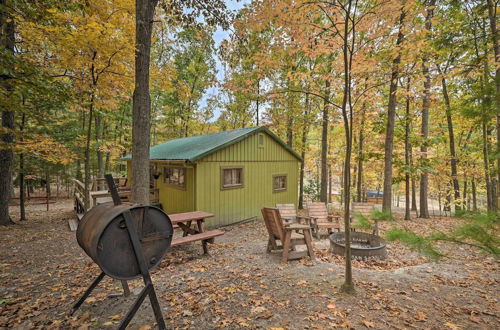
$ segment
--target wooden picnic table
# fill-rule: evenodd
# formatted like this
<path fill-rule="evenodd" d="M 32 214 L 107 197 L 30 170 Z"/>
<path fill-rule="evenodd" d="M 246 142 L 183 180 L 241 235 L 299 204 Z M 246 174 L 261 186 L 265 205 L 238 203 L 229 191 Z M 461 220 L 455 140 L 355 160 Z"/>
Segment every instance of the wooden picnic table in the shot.
<path fill-rule="evenodd" d="M 173 238 L 171 245 L 175 246 L 201 240 L 204 253 L 208 255 L 208 248 L 207 243 L 213 243 L 214 238 L 224 234 L 224 231 L 218 230 L 204 231 L 204 222 L 206 218 L 214 217 L 214 214 L 202 211 L 194 211 L 192 212 L 188 212 L 173 214 L 168 214 L 174 228 L 179 227 L 183 232 L 182 238 Z M 192 227 L 193 222 L 196 222 L 196 227 Z"/>

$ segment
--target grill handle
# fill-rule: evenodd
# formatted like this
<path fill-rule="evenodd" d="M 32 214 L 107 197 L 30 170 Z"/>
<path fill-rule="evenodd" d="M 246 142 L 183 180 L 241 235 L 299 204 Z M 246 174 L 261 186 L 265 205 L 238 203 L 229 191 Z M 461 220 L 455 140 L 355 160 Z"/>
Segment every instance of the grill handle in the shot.
<path fill-rule="evenodd" d="M 122 203 L 120 198 L 116 187 L 114 182 L 112 174 L 106 174 L 105 177 L 107 184 L 113 200 L 114 205 L 121 205 Z"/>

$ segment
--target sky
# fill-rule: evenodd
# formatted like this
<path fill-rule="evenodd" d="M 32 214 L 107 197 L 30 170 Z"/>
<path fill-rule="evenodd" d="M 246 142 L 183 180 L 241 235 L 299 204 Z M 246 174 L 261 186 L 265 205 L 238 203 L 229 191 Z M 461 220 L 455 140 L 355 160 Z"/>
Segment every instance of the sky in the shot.
<path fill-rule="evenodd" d="M 222 41 L 230 38 L 230 31 L 224 31 L 219 26 L 214 33 L 213 38 L 215 42 L 215 46 L 217 49 Z M 227 8 L 233 11 L 236 11 L 244 7 L 244 5 L 250 3 L 252 0 L 227 0 L 225 1 Z M 220 92 L 218 88 L 212 87 L 207 92 L 203 98 L 200 102 L 200 106 L 204 107 L 209 96 L 212 95 L 217 94 Z M 223 66 L 218 57 L 216 57 L 217 80 L 223 81 L 224 75 Z M 220 114 L 220 109 L 216 109 L 212 120 L 216 120 Z"/>

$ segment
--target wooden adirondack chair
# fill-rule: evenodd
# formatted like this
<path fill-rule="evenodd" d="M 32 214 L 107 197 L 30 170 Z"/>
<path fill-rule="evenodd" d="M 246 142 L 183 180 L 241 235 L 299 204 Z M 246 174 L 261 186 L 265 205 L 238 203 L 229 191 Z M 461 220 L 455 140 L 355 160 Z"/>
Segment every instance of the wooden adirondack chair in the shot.
<path fill-rule="evenodd" d="M 293 222 L 303 223 L 309 224 L 310 222 L 310 217 L 306 216 L 301 216 L 297 215 L 297 212 L 294 204 L 276 204 L 276 207 L 279 211 L 281 218 L 286 221 Z"/>
<path fill-rule="evenodd" d="M 327 229 L 329 235 L 331 234 L 333 229 L 340 231 L 340 216 L 329 215 L 327 209 L 326 204 L 322 202 L 307 202 L 307 206 L 308 214 L 311 219 L 315 237 L 318 238 L 320 237 L 319 229 Z"/>
<path fill-rule="evenodd" d="M 267 230 L 269 234 L 267 249 L 268 254 L 274 250 L 282 249 L 282 258 L 283 262 L 304 257 L 304 256 L 309 255 L 312 260 L 314 260 L 313 248 L 311 234 L 311 229 L 310 225 L 300 224 L 296 223 L 288 224 L 284 223 L 277 208 L 263 208 L 262 213 Z M 295 247 L 298 245 L 306 245 L 306 251 L 296 251 Z M 277 240 L 281 241 L 281 246 L 278 247 Z M 302 232 L 302 235 L 295 232 Z"/>

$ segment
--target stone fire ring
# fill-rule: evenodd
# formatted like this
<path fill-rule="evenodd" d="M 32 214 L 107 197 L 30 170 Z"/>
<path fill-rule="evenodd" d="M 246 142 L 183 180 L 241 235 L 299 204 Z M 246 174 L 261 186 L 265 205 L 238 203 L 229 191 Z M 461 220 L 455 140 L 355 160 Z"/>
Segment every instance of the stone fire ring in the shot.
<path fill-rule="evenodd" d="M 377 258 L 384 259 L 387 257 L 386 242 L 379 236 L 362 232 L 351 232 L 351 252 L 352 258 L 357 259 L 365 260 L 369 258 Z M 338 232 L 330 235 L 330 249 L 333 254 L 343 256 L 345 255 L 345 232 Z"/>

